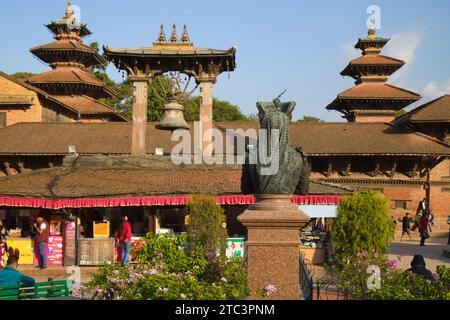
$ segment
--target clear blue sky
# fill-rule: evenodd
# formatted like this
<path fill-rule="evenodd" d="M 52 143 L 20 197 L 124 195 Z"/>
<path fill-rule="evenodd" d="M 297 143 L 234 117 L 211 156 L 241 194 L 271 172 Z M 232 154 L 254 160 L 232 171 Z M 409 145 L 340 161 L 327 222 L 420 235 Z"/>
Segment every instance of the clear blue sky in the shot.
<path fill-rule="evenodd" d="M 407 0 L 386 1 L 388 0 L 296 1 L 231 0 L 225 1 L 197 0 L 190 1 L 172 0 L 168 1 L 138 0 L 119 1 L 103 0 L 72 0 L 73 4 L 81 8 L 83 22 L 93 31 L 93 35 L 86 39 L 87 43 L 95 41 L 111 47 L 135 47 L 150 46 L 157 36 L 160 24 L 164 23 L 168 34 L 174 21 L 180 28 L 184 22 L 188 25 L 190 37 L 196 46 L 223 49 L 237 45 L 237 68 L 229 79 L 223 74 L 214 88 L 214 95 L 238 105 L 245 114 L 256 113 L 255 103 L 259 100 L 271 100 L 285 88 L 289 90 L 283 98 L 298 101 L 294 118 L 309 115 L 317 116 L 329 121 L 343 121 L 337 112 L 325 110 L 325 106 L 335 98 L 337 94 L 353 85 L 351 78 L 342 78 L 339 73 L 351 59 L 359 55 L 350 48 L 359 38 L 366 35 L 367 6 L 374 4 L 381 8 L 381 30 L 376 31 L 380 36 L 393 37 L 383 53 L 407 60 L 407 65 L 397 73 L 390 82 L 421 93 L 424 97 L 420 104 L 445 92 L 450 93 L 450 17 L 450 0 L 415 1 Z M 3 1 L 0 5 L 0 38 L 2 46 L 0 52 L 0 69 L 6 73 L 23 72 L 42 72 L 49 69 L 29 53 L 28 48 L 53 41 L 43 24 L 60 18 L 64 15 L 66 0 L 50 0 L 30 1 Z M 118 72 L 112 67 L 107 70 L 114 79 L 121 79 Z"/>

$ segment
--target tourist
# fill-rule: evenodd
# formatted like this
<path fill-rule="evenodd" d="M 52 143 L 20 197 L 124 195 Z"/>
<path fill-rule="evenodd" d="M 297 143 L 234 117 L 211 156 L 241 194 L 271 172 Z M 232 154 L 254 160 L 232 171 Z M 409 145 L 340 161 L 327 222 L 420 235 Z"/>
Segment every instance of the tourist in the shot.
<path fill-rule="evenodd" d="M 408 271 L 418 275 L 424 276 L 423 277 L 428 280 L 432 280 L 433 279 L 433 275 L 431 271 L 427 269 L 426 270 L 426 265 L 424 257 L 421 255 L 415 255 L 411 263 L 411 268 L 406 271 Z"/>
<path fill-rule="evenodd" d="M 7 262 L 7 266 L 2 270 L 0 270 L 0 286 L 9 285 L 15 285 L 19 284 L 30 285 L 35 285 L 35 280 L 29 277 L 22 274 L 17 270 L 18 264 L 18 258 L 15 256 L 10 256 Z"/>
<path fill-rule="evenodd" d="M 432 232 L 432 227 L 434 224 L 434 216 L 432 212 L 430 212 L 428 216 L 428 225 L 430 233 Z"/>
<path fill-rule="evenodd" d="M 402 233 L 400 241 L 401 240 L 402 242 L 402 238 L 406 233 L 409 237 L 410 241 L 412 240 L 411 238 L 410 231 L 410 227 L 411 219 L 409 216 L 409 212 L 406 212 L 406 213 L 402 220 Z"/>
<path fill-rule="evenodd" d="M 36 219 L 36 221 L 33 225 L 35 230 L 36 235 L 34 240 L 37 245 L 38 249 L 38 256 L 39 264 L 38 268 L 43 269 L 47 269 L 47 254 L 46 250 L 49 239 L 49 235 L 50 229 L 48 222 L 44 220 L 43 214 L 39 214 Z"/>
<path fill-rule="evenodd" d="M 419 227 L 419 223 L 422 215 L 421 212 L 422 211 L 417 211 L 414 219 L 414 224 L 412 228 L 410 229 L 413 231 L 417 230 L 415 229 L 420 229 Z"/>
<path fill-rule="evenodd" d="M 425 241 L 428 237 L 429 239 L 428 228 L 428 216 L 426 215 L 422 215 L 419 222 L 419 229 L 421 241 L 420 242 L 420 246 L 425 246 Z"/>
<path fill-rule="evenodd" d="M 121 249 L 121 266 L 125 266 L 129 265 L 130 261 L 131 239 L 131 225 L 128 219 L 127 215 L 123 214 L 125 215 L 122 215 L 122 222 L 117 230 L 115 234 L 116 237 L 116 241 L 119 245 Z"/>

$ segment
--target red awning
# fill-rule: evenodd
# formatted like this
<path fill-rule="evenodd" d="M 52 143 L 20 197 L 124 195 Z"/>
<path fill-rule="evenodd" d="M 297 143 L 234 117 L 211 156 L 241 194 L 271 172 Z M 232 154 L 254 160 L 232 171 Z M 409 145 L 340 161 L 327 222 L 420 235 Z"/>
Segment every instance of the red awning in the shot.
<path fill-rule="evenodd" d="M 26 198 L 0 197 L 0 206 L 15 207 L 42 208 L 47 209 L 78 208 L 113 207 L 146 206 L 176 206 L 185 205 L 193 196 L 143 196 L 141 197 L 119 197 L 97 198 L 65 199 L 54 200 L 35 198 Z M 340 196 L 321 196 L 292 196 L 292 202 L 296 204 L 308 205 L 336 205 L 342 200 Z M 255 196 L 251 195 L 228 195 L 224 196 L 216 196 L 218 204 L 225 205 L 247 205 L 255 203 Z"/>

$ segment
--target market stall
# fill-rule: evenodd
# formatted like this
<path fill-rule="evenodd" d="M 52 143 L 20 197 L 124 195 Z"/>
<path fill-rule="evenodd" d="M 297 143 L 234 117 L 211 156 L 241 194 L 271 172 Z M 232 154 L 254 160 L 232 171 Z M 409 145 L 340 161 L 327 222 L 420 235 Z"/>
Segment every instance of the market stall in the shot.
<path fill-rule="evenodd" d="M 337 205 L 300 205 L 299 208 L 311 218 L 310 222 L 300 230 L 300 252 L 304 254 L 306 260 L 311 262 L 313 264 L 319 265 L 325 262 L 332 251 L 331 244 L 328 240 L 331 227 L 332 219 L 337 218 Z"/>

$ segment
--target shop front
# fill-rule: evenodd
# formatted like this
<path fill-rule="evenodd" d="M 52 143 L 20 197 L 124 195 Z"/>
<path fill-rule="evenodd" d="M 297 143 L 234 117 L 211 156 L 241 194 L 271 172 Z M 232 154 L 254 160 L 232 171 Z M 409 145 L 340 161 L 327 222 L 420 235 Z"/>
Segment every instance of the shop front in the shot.
<path fill-rule="evenodd" d="M 37 246 L 34 242 L 35 231 L 33 225 L 39 212 L 44 213 L 46 221 L 50 224 L 50 234 L 49 241 L 47 245 L 47 266 L 63 266 L 63 241 L 62 214 L 52 210 L 42 210 L 34 208 L 6 208 L 0 210 L 0 218 L 4 227 L 6 227 L 7 232 L 6 241 L 8 250 L 19 251 L 19 260 L 21 265 L 33 265 L 38 266 Z M 6 260 L 6 251 L 4 258 Z"/>
<path fill-rule="evenodd" d="M 330 235 L 332 222 L 337 216 L 337 204 L 317 205 L 310 205 L 307 204 L 303 205 L 299 205 L 299 209 L 306 213 L 311 219 L 309 223 L 300 230 L 300 251 L 304 256 L 306 260 L 315 265 L 320 265 L 329 260 L 333 252 L 332 244 L 330 240 Z"/>

